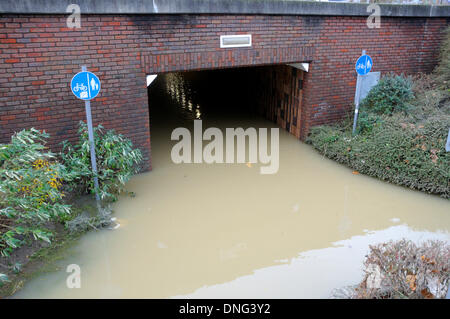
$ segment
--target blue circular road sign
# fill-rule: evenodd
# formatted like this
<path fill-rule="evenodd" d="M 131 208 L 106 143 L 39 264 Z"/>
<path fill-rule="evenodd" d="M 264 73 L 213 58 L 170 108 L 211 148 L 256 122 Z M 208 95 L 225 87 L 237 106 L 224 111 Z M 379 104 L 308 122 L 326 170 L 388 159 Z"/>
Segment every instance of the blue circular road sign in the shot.
<path fill-rule="evenodd" d="M 90 100 L 96 97 L 100 90 L 101 86 L 99 78 L 93 73 L 86 71 L 77 73 L 72 79 L 71 82 L 71 89 L 73 94 L 78 98 L 84 100 Z"/>
<path fill-rule="evenodd" d="M 373 64 L 372 58 L 368 55 L 363 55 L 358 58 L 358 59 L 355 66 L 356 72 L 360 75 L 365 75 L 370 72 L 371 69 Z"/>

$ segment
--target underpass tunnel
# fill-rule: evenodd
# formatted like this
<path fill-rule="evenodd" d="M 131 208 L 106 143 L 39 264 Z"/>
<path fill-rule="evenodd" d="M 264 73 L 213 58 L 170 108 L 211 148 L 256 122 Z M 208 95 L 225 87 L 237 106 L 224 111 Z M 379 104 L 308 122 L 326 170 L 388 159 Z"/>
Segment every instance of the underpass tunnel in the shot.
<path fill-rule="evenodd" d="M 305 65 L 277 65 L 210 70 L 168 73 L 147 76 L 152 156 L 153 158 L 161 145 L 171 142 L 166 130 L 181 127 L 192 128 L 194 120 L 202 120 L 203 127 L 235 128 L 240 127 L 246 128 L 261 125 L 267 127 L 272 124 L 286 130 L 298 138 L 300 137 L 303 88 Z M 262 121 L 255 124 L 255 120 Z"/>

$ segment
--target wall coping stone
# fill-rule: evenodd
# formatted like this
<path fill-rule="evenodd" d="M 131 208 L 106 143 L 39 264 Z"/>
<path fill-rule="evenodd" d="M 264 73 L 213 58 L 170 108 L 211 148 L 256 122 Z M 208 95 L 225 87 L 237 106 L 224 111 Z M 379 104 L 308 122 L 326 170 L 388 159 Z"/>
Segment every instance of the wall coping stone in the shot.
<path fill-rule="evenodd" d="M 66 9 L 69 4 L 76 3 L 81 7 L 81 14 L 123 14 L 127 15 L 144 14 L 244 14 L 267 15 L 313 15 L 336 16 L 368 16 L 372 13 L 367 11 L 368 4 L 343 2 L 330 2 L 283 0 L 1 0 L 0 5 L 0 14 L 67 14 Z M 450 5 L 415 5 L 381 4 L 381 16 L 390 17 L 450 17 Z"/>

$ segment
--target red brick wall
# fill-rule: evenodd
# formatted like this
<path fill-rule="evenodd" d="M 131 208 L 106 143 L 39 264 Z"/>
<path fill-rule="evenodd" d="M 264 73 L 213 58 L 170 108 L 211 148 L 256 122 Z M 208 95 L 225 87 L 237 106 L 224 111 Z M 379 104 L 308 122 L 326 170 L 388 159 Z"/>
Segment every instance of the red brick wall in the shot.
<path fill-rule="evenodd" d="M 78 121 L 84 119 L 84 103 L 70 94 L 69 81 L 83 63 L 102 80 L 102 91 L 92 103 L 94 125 L 101 123 L 108 128 L 113 128 L 131 138 L 144 152 L 146 159 L 150 158 L 149 117 L 145 75 L 149 73 L 311 61 L 310 72 L 305 74 L 301 118 L 301 138 L 305 137 L 310 126 L 339 120 L 351 109 L 355 83 L 354 61 L 364 48 L 374 61 L 374 71 L 408 73 L 431 71 L 436 62 L 442 31 L 450 20 L 438 18 L 382 18 L 381 29 L 367 29 L 364 17 L 210 15 L 145 15 L 135 16 L 81 15 L 81 29 L 66 29 L 66 15 L 5 15 L 0 17 L 0 142 L 7 142 L 14 131 L 31 127 L 47 130 L 52 136 L 51 145 L 54 149 L 60 140 L 74 138 Z M 252 33 L 254 43 L 251 48 L 219 49 L 219 34 Z"/>

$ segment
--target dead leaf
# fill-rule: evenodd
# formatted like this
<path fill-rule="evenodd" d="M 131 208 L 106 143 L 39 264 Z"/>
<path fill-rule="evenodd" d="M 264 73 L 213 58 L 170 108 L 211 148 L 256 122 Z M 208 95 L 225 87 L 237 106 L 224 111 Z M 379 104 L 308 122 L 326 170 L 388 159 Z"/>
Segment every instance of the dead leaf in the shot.
<path fill-rule="evenodd" d="M 409 285 L 411 290 L 415 291 L 416 289 L 416 276 L 414 275 L 407 275 L 406 277 L 406 281 Z"/>
<path fill-rule="evenodd" d="M 432 158 L 432 162 L 436 164 L 438 159 L 438 156 L 434 154 L 432 154 L 433 155 L 430 155 L 431 160 Z"/>
<path fill-rule="evenodd" d="M 429 292 L 427 288 L 426 288 L 422 290 L 421 291 L 422 296 L 426 299 L 434 299 L 434 295 L 430 292 Z"/>

